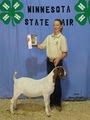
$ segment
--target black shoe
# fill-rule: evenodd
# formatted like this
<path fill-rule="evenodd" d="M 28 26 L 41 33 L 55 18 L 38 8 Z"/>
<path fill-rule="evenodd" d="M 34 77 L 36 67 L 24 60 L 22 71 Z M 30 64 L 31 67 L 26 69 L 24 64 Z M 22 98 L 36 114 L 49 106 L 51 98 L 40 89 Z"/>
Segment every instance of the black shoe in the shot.
<path fill-rule="evenodd" d="M 50 104 L 50 105 L 51 110 L 54 106 L 54 104 Z"/>
<path fill-rule="evenodd" d="M 51 107 L 55 105 L 54 104 L 50 104 Z"/>
<path fill-rule="evenodd" d="M 57 110 L 61 112 L 62 110 L 62 106 L 61 105 L 57 105 L 55 106 Z"/>

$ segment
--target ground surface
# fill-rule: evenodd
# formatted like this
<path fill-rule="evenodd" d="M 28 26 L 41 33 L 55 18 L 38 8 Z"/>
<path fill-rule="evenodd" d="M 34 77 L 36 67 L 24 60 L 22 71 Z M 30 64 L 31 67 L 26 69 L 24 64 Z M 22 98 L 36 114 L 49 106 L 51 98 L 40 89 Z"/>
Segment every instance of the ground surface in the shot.
<path fill-rule="evenodd" d="M 86 101 L 72 102 L 66 101 L 68 102 L 63 101 L 62 104 L 62 111 L 60 112 L 54 107 L 53 109 L 52 107 L 51 113 L 51 117 L 47 117 L 44 110 L 44 104 L 43 99 L 19 99 L 17 103 L 17 110 L 16 110 L 14 115 L 11 114 L 9 110 L 10 104 L 10 100 L 8 99 L 0 99 L 0 120 L 90 120 L 90 101 Z"/>

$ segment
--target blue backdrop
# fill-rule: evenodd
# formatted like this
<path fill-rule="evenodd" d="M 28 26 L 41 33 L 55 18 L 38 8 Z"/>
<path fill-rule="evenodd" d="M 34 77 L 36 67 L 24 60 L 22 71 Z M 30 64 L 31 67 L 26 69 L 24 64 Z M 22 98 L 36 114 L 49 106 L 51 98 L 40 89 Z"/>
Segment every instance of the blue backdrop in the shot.
<path fill-rule="evenodd" d="M 13 20 L 15 25 L 14 27 L 12 23 L 13 16 L 11 16 L 10 21 L 10 23 L 5 24 L 5 21 L 0 20 L 0 98 L 8 98 L 12 97 L 13 91 L 13 75 L 16 70 L 18 72 L 17 77 L 25 76 L 30 77 L 37 79 L 44 77 L 47 74 L 46 69 L 46 55 L 45 50 L 41 51 L 34 47 L 33 49 L 29 50 L 27 47 L 26 36 L 29 34 L 37 34 L 39 39 L 38 38 L 38 43 L 40 43 L 45 39 L 47 35 L 52 33 L 53 31 L 53 23 L 54 19 L 59 18 L 63 20 L 64 24 L 63 34 L 66 36 L 68 44 L 68 54 L 67 58 L 65 58 L 64 62 L 64 66 L 67 71 L 67 75 L 62 82 L 62 85 L 63 99 L 89 99 L 90 97 L 90 86 L 89 88 L 90 82 L 90 61 L 90 46 L 89 48 L 90 40 L 90 24 L 88 18 L 84 25 L 80 25 L 75 18 L 75 17 L 78 13 L 79 12 L 75 10 L 75 6 L 78 2 L 83 3 L 83 1 L 90 7 L 90 4 L 88 5 L 88 0 L 47 0 L 49 1 L 39 0 L 7 0 L 8 1 L 13 5 L 13 1 L 16 2 L 22 1 L 21 2 L 23 6 L 21 10 L 16 10 L 16 12 L 18 11 L 22 12 L 24 16 L 20 22 L 21 23 L 17 24 L 17 21 Z M 42 7 L 42 5 L 44 10 L 43 13 L 40 7 L 38 12 L 35 10 L 37 6 Z M 9 10 L 5 11 L 0 10 L 0 16 L 2 16 L 1 12 L 2 13 L 8 13 L 8 11 Z M 4 1 L 6 1 L 6 0 L 1 0 L 0 0 L 0 4 Z M 12 14 L 7 14 L 10 15 Z"/>

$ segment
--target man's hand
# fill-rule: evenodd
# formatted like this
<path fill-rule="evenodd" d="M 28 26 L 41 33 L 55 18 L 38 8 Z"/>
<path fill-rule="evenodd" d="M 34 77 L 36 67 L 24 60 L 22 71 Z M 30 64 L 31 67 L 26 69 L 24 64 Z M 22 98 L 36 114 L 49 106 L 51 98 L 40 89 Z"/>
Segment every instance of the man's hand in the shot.
<path fill-rule="evenodd" d="M 27 36 L 26 39 L 27 43 L 29 40 L 29 38 Z"/>
<path fill-rule="evenodd" d="M 37 48 L 41 50 L 44 48 L 40 45 L 37 45 Z"/>
<path fill-rule="evenodd" d="M 54 66 L 56 67 L 58 64 L 60 60 L 60 58 L 58 58 L 54 60 Z"/>
<path fill-rule="evenodd" d="M 61 56 L 54 60 L 54 65 L 57 66 L 60 60 L 62 60 L 67 56 L 67 52 L 63 52 L 63 54 Z"/>

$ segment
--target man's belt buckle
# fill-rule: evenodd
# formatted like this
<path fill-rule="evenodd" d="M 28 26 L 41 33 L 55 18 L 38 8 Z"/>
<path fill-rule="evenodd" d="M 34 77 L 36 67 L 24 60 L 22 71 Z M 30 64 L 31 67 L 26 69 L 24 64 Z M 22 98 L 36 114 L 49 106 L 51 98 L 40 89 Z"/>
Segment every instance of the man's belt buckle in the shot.
<path fill-rule="evenodd" d="M 55 59 L 51 58 L 49 58 L 50 63 L 51 62 L 54 62 Z"/>

